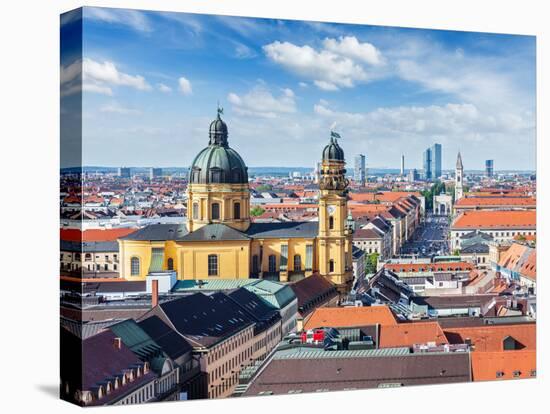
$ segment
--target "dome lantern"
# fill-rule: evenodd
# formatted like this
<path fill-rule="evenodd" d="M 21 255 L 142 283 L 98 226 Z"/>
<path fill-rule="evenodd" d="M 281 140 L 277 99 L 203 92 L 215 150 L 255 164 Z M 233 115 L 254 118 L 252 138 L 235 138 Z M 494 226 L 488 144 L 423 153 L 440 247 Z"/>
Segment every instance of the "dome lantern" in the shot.
<path fill-rule="evenodd" d="M 226 123 L 220 118 L 223 113 L 223 109 L 219 107 L 216 119 L 211 122 L 209 129 L 209 145 L 197 154 L 191 165 L 189 172 L 189 184 L 248 184 L 248 174 L 246 165 L 240 155 L 228 145 L 228 131 Z"/>

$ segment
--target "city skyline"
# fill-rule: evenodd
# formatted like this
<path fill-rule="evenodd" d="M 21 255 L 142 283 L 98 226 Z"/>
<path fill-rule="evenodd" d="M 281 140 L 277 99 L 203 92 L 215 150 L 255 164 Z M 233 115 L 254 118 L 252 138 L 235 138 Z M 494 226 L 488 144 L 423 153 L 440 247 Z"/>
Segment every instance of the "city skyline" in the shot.
<path fill-rule="evenodd" d="M 61 67 L 63 101 L 78 92 L 70 87 L 76 65 L 83 68 L 82 164 L 107 166 L 136 165 L 183 168 L 189 166 L 193 156 L 208 143 L 208 124 L 214 117 L 218 102 L 224 109 L 224 118 L 228 124 L 230 145 L 238 150 L 249 165 L 301 167 L 313 164 L 319 155 L 313 148 L 321 149 L 332 128 L 340 132 L 346 147 L 346 157 L 350 167 L 356 154 L 368 154 L 370 168 L 398 168 L 403 147 L 411 148 L 406 153 L 408 168 L 422 169 L 422 150 L 439 141 L 444 147 L 442 170 L 451 169 L 458 151 L 462 151 L 466 170 L 483 169 L 485 158 L 495 158 L 500 170 L 535 170 L 535 37 L 370 26 L 110 9 L 84 8 L 84 24 L 87 35 L 83 44 L 83 61 L 72 61 L 70 52 Z M 70 24 L 75 15 L 67 14 L 61 24 Z M 71 107 L 62 103 L 62 111 L 70 112 Z M 522 149 L 522 157 L 517 157 L 518 144 Z"/>

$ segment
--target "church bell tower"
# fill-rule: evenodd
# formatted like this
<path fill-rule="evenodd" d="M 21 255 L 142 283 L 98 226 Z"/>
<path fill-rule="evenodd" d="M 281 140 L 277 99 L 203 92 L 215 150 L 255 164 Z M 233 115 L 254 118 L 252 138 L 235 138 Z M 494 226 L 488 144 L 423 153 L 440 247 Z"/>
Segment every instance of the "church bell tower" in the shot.
<path fill-rule="evenodd" d="M 346 172 L 345 165 L 344 153 L 337 140 L 340 136 L 336 132 L 331 132 L 330 143 L 323 149 L 322 160 L 319 175 L 319 232 L 318 236 L 319 268 L 320 274 L 328 279 L 336 285 L 341 294 L 348 293 L 353 279 L 352 260 L 352 230 L 347 221 L 347 195 L 349 183 L 345 176 Z"/>
<path fill-rule="evenodd" d="M 455 202 L 459 200 L 459 199 L 463 197 L 463 167 L 462 160 L 460 152 L 459 151 L 457 158 L 455 174 Z"/>

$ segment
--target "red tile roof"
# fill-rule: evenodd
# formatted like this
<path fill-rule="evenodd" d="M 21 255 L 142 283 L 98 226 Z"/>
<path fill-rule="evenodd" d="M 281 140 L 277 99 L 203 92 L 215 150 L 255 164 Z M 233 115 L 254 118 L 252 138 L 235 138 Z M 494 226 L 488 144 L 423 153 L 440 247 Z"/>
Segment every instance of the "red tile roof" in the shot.
<path fill-rule="evenodd" d="M 450 343 L 464 343 L 468 338 L 474 346 L 475 352 L 490 352 L 503 351 L 503 340 L 510 335 L 513 338 L 527 350 L 536 350 L 536 326 L 533 322 L 528 324 L 504 325 L 487 325 L 474 327 L 454 328 L 446 328 L 444 331 Z"/>
<path fill-rule="evenodd" d="M 425 344 L 429 342 L 435 342 L 436 345 L 447 344 L 448 341 L 443 331 L 437 322 L 420 322 L 416 323 L 405 323 L 389 326 L 382 326 L 380 329 L 380 342 L 379 346 L 383 348 L 412 346 L 416 344 Z"/>
<path fill-rule="evenodd" d="M 377 324 L 386 325 L 393 325 L 397 324 L 397 320 L 388 306 L 371 306 L 369 307 L 347 307 L 341 308 L 333 307 L 316 309 L 304 326 L 304 329 L 311 329 L 321 327 L 332 327 L 336 328 L 368 326 Z"/>
<path fill-rule="evenodd" d="M 514 243 L 504 252 L 503 252 L 499 260 L 499 266 L 518 272 L 523 276 L 525 276 L 533 280 L 536 280 L 536 251 L 534 248 L 518 243 Z"/>
<path fill-rule="evenodd" d="M 512 229 L 522 229 L 527 228 L 532 229 L 536 228 L 536 211 L 532 210 L 488 211 L 480 210 L 482 211 L 469 211 L 461 213 L 453 222 L 451 229 Z"/>
<path fill-rule="evenodd" d="M 128 235 L 138 230 L 134 228 L 117 228 L 115 229 L 95 229 L 82 231 L 78 229 L 60 229 L 60 239 L 66 241 L 92 241 L 96 242 L 105 241 L 114 241 L 120 238 Z"/>
<path fill-rule="evenodd" d="M 473 352 L 471 355 L 472 371 L 473 381 L 503 380 L 508 379 L 529 378 L 533 377 L 536 372 L 536 351 L 532 350 L 524 350 L 522 351 L 508 351 L 486 352 Z"/>
<path fill-rule="evenodd" d="M 536 199 L 532 197 L 468 197 L 464 197 L 455 202 L 455 208 L 465 207 L 488 206 L 496 206 L 500 207 L 505 206 L 515 207 L 522 206 L 536 206 Z"/>

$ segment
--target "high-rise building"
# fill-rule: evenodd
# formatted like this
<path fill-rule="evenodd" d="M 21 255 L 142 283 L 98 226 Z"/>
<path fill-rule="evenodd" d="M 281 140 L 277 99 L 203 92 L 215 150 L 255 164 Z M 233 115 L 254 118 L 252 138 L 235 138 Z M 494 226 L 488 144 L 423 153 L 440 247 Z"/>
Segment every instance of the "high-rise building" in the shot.
<path fill-rule="evenodd" d="M 354 179 L 355 183 L 364 186 L 366 181 L 366 159 L 365 155 L 361 154 L 359 154 L 355 157 L 354 174 Z"/>
<path fill-rule="evenodd" d="M 493 177 L 494 173 L 494 161 L 492 160 L 486 160 L 485 163 L 485 172 L 487 177 Z"/>
<path fill-rule="evenodd" d="M 442 162 L 441 160 L 442 148 L 441 144 L 436 143 L 430 147 L 425 150 L 423 154 L 423 162 L 424 180 L 434 180 L 442 176 Z"/>
<path fill-rule="evenodd" d="M 119 167 L 118 170 L 118 176 L 122 178 L 131 178 L 131 169 L 128 167 Z"/>
<path fill-rule="evenodd" d="M 403 176 L 405 175 L 405 157 L 403 153 L 401 156 L 401 160 L 400 175 Z"/>
<path fill-rule="evenodd" d="M 456 201 L 463 197 L 463 167 L 462 160 L 460 152 L 459 152 L 457 156 L 457 159 L 455 173 L 455 201 Z"/>
<path fill-rule="evenodd" d="M 425 180 L 431 180 L 432 178 L 432 153 L 431 148 L 428 148 L 424 151 L 423 156 L 423 176 Z"/>
<path fill-rule="evenodd" d="M 419 181 L 420 178 L 418 173 L 417 169 L 410 169 L 409 172 L 408 177 L 408 181 L 411 182 Z"/>
<path fill-rule="evenodd" d="M 162 168 L 150 168 L 149 173 L 149 177 L 152 181 L 155 178 L 162 177 L 163 173 L 163 172 Z"/>
<path fill-rule="evenodd" d="M 431 166 L 432 177 L 434 180 L 439 178 L 442 174 L 442 148 L 441 144 L 435 143 L 431 148 L 431 156 L 432 168 Z"/>

